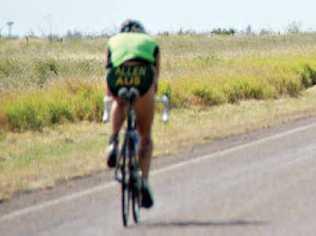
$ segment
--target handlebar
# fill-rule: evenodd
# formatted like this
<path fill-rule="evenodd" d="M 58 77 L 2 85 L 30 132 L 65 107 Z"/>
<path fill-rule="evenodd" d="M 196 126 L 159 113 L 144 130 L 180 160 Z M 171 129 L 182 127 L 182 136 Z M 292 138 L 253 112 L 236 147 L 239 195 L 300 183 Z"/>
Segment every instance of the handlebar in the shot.
<path fill-rule="evenodd" d="M 164 94 L 164 95 L 155 97 L 155 102 L 161 103 L 163 106 L 162 116 L 162 120 L 165 124 L 169 121 L 170 107 L 170 101 L 168 96 Z M 118 95 L 126 101 L 131 103 L 129 104 L 132 104 L 139 96 L 139 92 L 135 89 L 130 89 L 122 88 L 121 90 L 120 88 Z M 104 100 L 104 111 L 102 119 L 103 122 L 106 123 L 110 121 L 110 114 L 112 106 L 113 98 L 108 96 L 105 96 L 103 102 Z"/>

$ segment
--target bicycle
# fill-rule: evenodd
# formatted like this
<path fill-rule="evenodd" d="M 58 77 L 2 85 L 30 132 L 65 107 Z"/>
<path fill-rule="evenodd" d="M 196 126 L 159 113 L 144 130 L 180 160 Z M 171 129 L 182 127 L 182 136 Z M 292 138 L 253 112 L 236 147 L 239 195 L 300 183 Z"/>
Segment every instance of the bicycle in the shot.
<path fill-rule="evenodd" d="M 121 192 L 122 218 L 124 227 L 128 226 L 130 203 L 132 203 L 133 220 L 137 224 L 139 224 L 141 203 L 141 178 L 137 155 L 139 138 L 136 128 L 136 114 L 133 107 L 134 103 L 139 96 L 138 90 L 133 87 L 129 89 L 124 87 L 119 90 L 118 95 L 120 97 L 127 103 L 127 123 L 123 143 L 120 150 L 118 159 L 114 174 L 115 179 L 121 184 Z M 169 104 L 169 98 L 165 95 L 155 100 L 162 103 L 164 107 L 162 118 L 164 122 L 168 122 Z M 106 103 L 110 100 L 104 99 L 105 106 L 105 112 L 103 118 L 104 122 L 109 116 L 106 112 L 109 112 L 109 104 Z"/>

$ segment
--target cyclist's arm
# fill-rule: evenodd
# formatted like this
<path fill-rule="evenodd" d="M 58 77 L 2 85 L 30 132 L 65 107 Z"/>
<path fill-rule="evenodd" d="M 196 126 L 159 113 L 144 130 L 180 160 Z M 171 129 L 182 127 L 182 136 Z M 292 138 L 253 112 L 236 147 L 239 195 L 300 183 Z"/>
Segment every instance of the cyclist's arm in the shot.
<path fill-rule="evenodd" d="M 112 67 L 111 58 L 111 53 L 110 49 L 106 48 L 105 53 L 104 63 L 105 69 L 108 69 Z"/>
<path fill-rule="evenodd" d="M 155 56 L 156 60 L 155 58 L 156 63 L 155 67 L 156 71 L 155 76 L 155 90 L 157 93 L 158 89 L 158 83 L 160 72 L 160 52 L 159 47 L 157 47 L 156 51 L 155 55 L 156 54 Z"/>
<path fill-rule="evenodd" d="M 107 47 L 105 51 L 104 66 L 106 70 L 110 68 L 111 66 L 111 53 L 109 49 Z M 108 87 L 107 81 L 105 78 L 105 96 L 108 96 L 112 97 L 112 93 L 110 91 Z"/>

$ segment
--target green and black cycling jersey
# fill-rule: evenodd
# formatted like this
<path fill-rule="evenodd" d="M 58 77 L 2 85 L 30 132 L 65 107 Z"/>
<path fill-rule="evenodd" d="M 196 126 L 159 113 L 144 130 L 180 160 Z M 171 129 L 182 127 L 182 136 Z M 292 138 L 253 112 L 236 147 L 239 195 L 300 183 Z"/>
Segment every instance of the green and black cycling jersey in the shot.
<path fill-rule="evenodd" d="M 154 67 L 156 64 L 156 59 L 159 52 L 159 47 L 153 38 L 146 34 L 140 33 L 120 33 L 110 39 L 108 43 L 108 58 L 106 67 L 107 69 L 107 75 L 106 77 L 109 89 L 115 97 L 119 89 L 124 86 L 127 87 L 136 87 L 142 95 L 146 93 L 152 85 L 154 77 Z M 123 63 L 132 60 L 142 62 L 138 65 L 128 66 Z"/>

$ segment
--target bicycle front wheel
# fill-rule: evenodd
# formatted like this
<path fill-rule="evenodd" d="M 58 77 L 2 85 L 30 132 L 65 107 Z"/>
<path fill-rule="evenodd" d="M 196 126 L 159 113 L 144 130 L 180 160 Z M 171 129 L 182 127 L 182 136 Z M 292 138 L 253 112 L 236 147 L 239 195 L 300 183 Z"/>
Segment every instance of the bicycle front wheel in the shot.
<path fill-rule="evenodd" d="M 129 212 L 129 208 L 130 196 L 128 182 L 127 178 L 125 174 L 123 174 L 122 177 L 122 186 L 121 184 L 122 189 L 121 194 L 122 194 L 121 198 L 122 202 L 122 216 L 123 224 L 126 228 L 128 224 Z"/>

